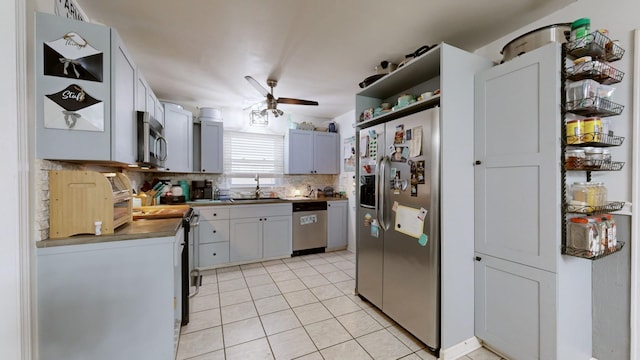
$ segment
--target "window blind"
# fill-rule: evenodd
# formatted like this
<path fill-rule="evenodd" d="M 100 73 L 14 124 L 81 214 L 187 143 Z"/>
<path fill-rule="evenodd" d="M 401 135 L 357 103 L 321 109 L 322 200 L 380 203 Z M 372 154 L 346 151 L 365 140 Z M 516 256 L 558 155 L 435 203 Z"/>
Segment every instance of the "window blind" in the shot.
<path fill-rule="evenodd" d="M 233 177 L 252 176 L 256 174 L 267 174 L 282 175 L 284 166 L 284 137 L 280 135 L 249 133 L 233 131 L 224 131 L 224 173 Z"/>

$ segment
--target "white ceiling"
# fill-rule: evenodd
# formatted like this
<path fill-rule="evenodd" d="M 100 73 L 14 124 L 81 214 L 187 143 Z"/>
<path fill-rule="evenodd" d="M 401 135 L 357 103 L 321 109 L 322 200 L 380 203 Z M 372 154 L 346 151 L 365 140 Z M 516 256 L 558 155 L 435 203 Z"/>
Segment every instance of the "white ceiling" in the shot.
<path fill-rule="evenodd" d="M 471 51 L 559 9 L 576 0 L 397 0 L 391 1 L 369 0 L 188 0 L 184 1 L 150 0 L 77 0 L 80 6 L 92 20 L 116 28 L 157 96 L 190 107 L 221 107 L 244 108 L 263 99 L 260 95 L 243 77 L 249 74 L 265 86 L 267 77 L 280 80 L 273 93 L 277 96 L 319 101 L 320 106 L 278 105 L 283 111 L 307 116 L 333 118 L 354 108 L 355 95 L 360 89 L 357 84 L 375 72 L 374 67 L 384 59 L 397 63 L 421 46 L 444 42 Z"/>

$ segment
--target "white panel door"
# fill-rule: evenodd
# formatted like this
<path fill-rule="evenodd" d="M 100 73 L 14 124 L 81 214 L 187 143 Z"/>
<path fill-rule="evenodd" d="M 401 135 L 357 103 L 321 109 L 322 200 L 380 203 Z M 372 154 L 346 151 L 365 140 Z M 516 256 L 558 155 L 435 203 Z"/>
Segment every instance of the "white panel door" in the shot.
<path fill-rule="evenodd" d="M 223 122 L 205 121 L 201 121 L 201 132 L 200 145 L 201 143 L 200 157 L 201 161 L 200 166 L 200 171 L 207 173 L 223 173 Z"/>
<path fill-rule="evenodd" d="M 168 151 L 165 163 L 165 170 L 173 172 L 191 172 L 193 166 L 192 155 L 193 151 L 192 142 L 193 126 L 191 113 L 173 104 L 164 104 L 165 114 L 165 137 L 167 140 L 167 145 Z"/>
<path fill-rule="evenodd" d="M 476 303 L 475 310 L 475 335 L 510 358 L 528 360 L 556 360 L 556 277 L 554 273 L 476 253 L 475 272 Z"/>
<path fill-rule="evenodd" d="M 292 252 L 292 216 L 273 216 L 264 218 L 263 224 L 263 257 L 265 258 L 290 256 Z"/>
<path fill-rule="evenodd" d="M 262 226 L 263 222 L 263 218 L 244 218 L 240 219 L 230 219 L 230 233 L 231 237 L 230 244 L 230 252 L 229 257 L 231 262 L 255 260 L 262 258 L 262 238 L 263 230 Z"/>
<path fill-rule="evenodd" d="M 560 182 L 560 47 L 554 43 L 482 72 L 475 77 L 475 105 L 475 251 L 535 267 L 555 272 L 559 250 L 561 211 Z"/>
<path fill-rule="evenodd" d="M 327 204 L 327 249 L 339 249 L 347 247 L 347 224 L 348 218 L 347 205 L 348 201 L 328 201 Z"/>
<path fill-rule="evenodd" d="M 111 143 L 112 147 L 111 152 L 113 161 L 131 164 L 135 163 L 137 157 L 136 88 L 137 84 L 136 67 L 124 44 L 116 31 L 112 29 L 111 31 L 113 55 L 112 71 L 114 78 L 112 84 L 112 126 L 113 126 Z"/>
<path fill-rule="evenodd" d="M 285 140 L 285 173 L 290 174 L 309 174 L 313 173 L 314 169 L 313 144 L 313 131 L 291 130 L 290 129 Z"/>
<path fill-rule="evenodd" d="M 339 174 L 339 163 L 338 159 L 339 157 L 339 136 L 337 133 L 321 132 L 314 132 L 314 144 L 313 148 L 314 156 L 314 173 L 319 174 Z"/>

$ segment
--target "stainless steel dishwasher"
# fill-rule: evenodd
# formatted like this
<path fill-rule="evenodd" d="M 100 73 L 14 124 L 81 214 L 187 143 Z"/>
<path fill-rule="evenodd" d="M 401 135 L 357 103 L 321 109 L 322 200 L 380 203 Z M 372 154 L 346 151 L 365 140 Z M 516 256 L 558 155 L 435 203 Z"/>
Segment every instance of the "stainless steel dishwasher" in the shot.
<path fill-rule="evenodd" d="M 292 243 L 293 256 L 322 252 L 324 252 L 327 245 L 327 205 L 326 201 L 313 201 L 309 202 L 293 202 L 293 245 Z"/>

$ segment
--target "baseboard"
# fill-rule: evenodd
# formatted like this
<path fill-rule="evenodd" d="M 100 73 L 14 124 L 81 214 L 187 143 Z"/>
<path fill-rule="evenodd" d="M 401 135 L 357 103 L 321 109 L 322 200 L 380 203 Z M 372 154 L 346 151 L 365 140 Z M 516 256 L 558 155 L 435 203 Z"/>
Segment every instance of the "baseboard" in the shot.
<path fill-rule="evenodd" d="M 448 348 L 444 349 L 440 349 L 440 354 L 439 360 L 452 360 L 457 359 L 483 346 L 482 345 L 479 339 L 474 336 L 462 342 Z"/>

